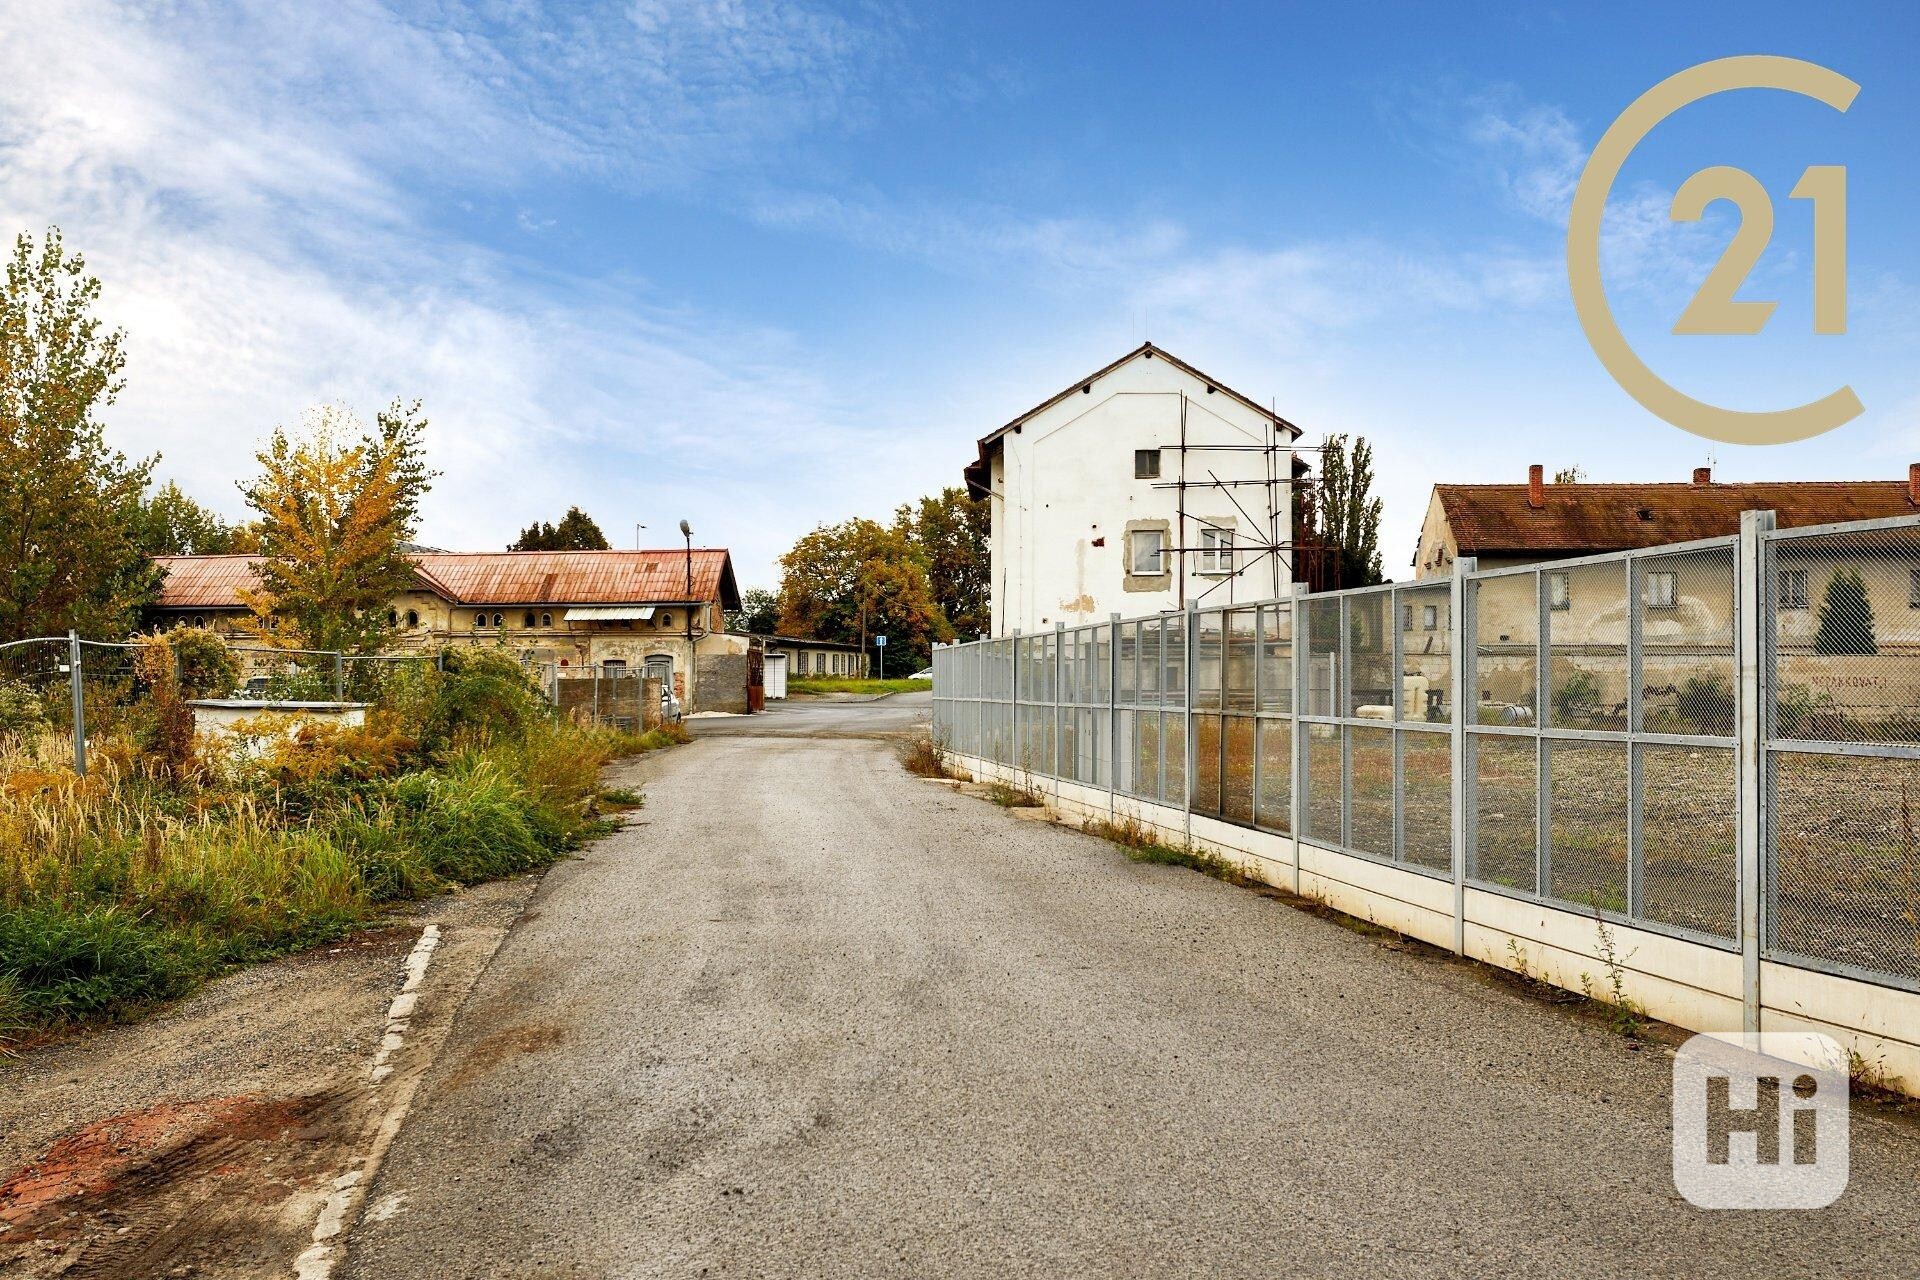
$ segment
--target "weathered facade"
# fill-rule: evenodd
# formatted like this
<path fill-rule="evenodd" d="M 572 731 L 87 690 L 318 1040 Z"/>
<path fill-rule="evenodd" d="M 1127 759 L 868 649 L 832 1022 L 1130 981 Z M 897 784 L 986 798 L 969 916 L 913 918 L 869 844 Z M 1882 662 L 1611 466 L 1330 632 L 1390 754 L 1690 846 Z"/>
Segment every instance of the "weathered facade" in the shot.
<path fill-rule="evenodd" d="M 726 634 L 722 613 L 740 602 L 728 551 L 720 549 L 673 550 L 462 553 L 415 554 L 415 587 L 391 602 L 392 652 L 432 652 L 447 645 L 496 646 L 562 680 L 591 672 L 635 671 L 663 680 L 689 710 L 747 711 L 750 637 Z M 239 593 L 257 585 L 253 556 L 161 556 L 165 579 L 150 618 L 157 625 L 204 624 L 244 643 L 247 611 Z"/>
<path fill-rule="evenodd" d="M 970 491 L 990 501 L 991 630 L 996 635 L 1106 619 L 1111 613 L 1177 609 L 1198 598 L 1218 603 L 1283 595 L 1292 583 L 1291 446 L 1299 431 L 1277 414 L 1148 343 L 1085 378 L 982 438 L 965 476 Z"/>
<path fill-rule="evenodd" d="M 1446 575 L 1458 557 L 1473 556 L 1481 570 L 1540 565 L 1539 595 L 1530 574 L 1492 580 L 1477 587 L 1473 602 L 1481 639 L 1478 699 L 1484 705 L 1530 705 L 1534 698 L 1534 662 L 1544 634 L 1556 689 L 1576 688 L 1579 711 L 1602 720 L 1620 715 L 1632 694 L 1625 680 L 1633 592 L 1637 591 L 1648 705 L 1718 707 L 1722 691 L 1688 683 L 1686 673 L 1699 655 L 1731 653 L 1736 606 L 1728 570 L 1733 552 L 1725 543 L 1638 558 L 1631 588 L 1619 562 L 1585 563 L 1586 557 L 1727 539 L 1737 535 L 1743 510 L 1772 511 L 1781 529 L 1909 516 L 1920 510 L 1920 464 L 1906 481 L 1717 483 L 1703 467 L 1688 484 L 1547 484 L 1536 465 L 1526 485 L 1435 485 L 1414 563 L 1422 578 Z M 1865 534 L 1851 547 L 1812 538 L 1781 543 L 1768 564 L 1769 615 L 1777 643 L 1777 679 L 1782 693 L 1831 687 L 1840 668 L 1849 667 L 1848 703 L 1858 713 L 1891 714 L 1920 705 L 1920 685 L 1902 664 L 1886 663 L 1865 674 L 1842 653 L 1920 654 L 1920 575 L 1906 540 L 1881 544 Z M 1819 639 L 1823 606 L 1857 574 L 1864 605 L 1833 621 L 1824 653 Z M 1425 611 L 1401 619 L 1408 654 L 1426 633 Z M 1435 620 L 1442 634 L 1446 624 L 1443 596 L 1434 592 Z"/>

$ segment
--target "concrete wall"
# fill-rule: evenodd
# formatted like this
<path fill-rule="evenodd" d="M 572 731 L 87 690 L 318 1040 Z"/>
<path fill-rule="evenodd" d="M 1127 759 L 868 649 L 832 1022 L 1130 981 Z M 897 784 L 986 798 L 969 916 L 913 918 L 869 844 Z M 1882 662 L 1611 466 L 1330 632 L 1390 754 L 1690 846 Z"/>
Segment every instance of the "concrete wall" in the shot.
<path fill-rule="evenodd" d="M 1263 883 L 1301 893 L 1352 915 L 1449 950 L 1454 949 L 1456 891 L 1461 894 L 1467 956 L 1575 992 L 1609 984 L 1599 923 L 1590 915 L 1471 887 L 1458 892 L 1450 879 L 1332 851 L 1308 841 L 1234 825 L 1084 785 L 1034 775 L 973 757 L 950 755 L 949 764 L 982 779 L 997 779 L 1032 790 L 1068 822 L 1135 820 L 1175 847 L 1188 845 L 1220 855 Z M 1822 1032 L 1840 1042 L 1892 1087 L 1920 1095 L 1920 993 L 1769 962 L 1761 965 L 1761 1030 Z M 1738 1032 L 1744 1030 L 1740 952 L 1607 921 L 1625 993 L 1653 1017 L 1695 1031 Z"/>
<path fill-rule="evenodd" d="M 744 714 L 750 711 L 747 689 L 749 670 L 749 656 L 743 651 L 736 653 L 710 653 L 701 655 L 698 662 L 694 709 L 701 711 L 731 712 Z"/>
<path fill-rule="evenodd" d="M 1183 393 L 1188 444 L 1255 446 L 1269 443 L 1267 422 L 1261 415 L 1158 357 L 1137 357 L 1002 436 L 1000 453 L 990 468 L 992 631 L 997 635 L 1103 620 L 1115 611 L 1131 616 L 1174 607 L 1221 581 L 1198 571 L 1198 555 L 1167 555 L 1169 572 L 1154 580 L 1128 574 L 1128 526 L 1163 525 L 1168 548 L 1199 545 L 1201 524 L 1194 517 L 1236 529 L 1239 539 L 1266 542 L 1271 531 L 1253 528 L 1221 488 L 1187 490 L 1185 529 L 1181 529 L 1179 493 L 1135 476 L 1135 450 L 1162 449 L 1160 482 L 1179 480 Z M 1283 564 L 1242 551 L 1238 562 L 1256 566 L 1209 597 L 1210 603 L 1285 595 L 1291 583 Z M 1266 480 L 1269 464 L 1259 451 L 1189 453 L 1187 479 Z M 1261 487 L 1238 487 L 1233 496 L 1258 518 L 1267 514 L 1267 492 Z M 1273 492 L 1284 530 L 1291 507 L 1284 454 Z"/>

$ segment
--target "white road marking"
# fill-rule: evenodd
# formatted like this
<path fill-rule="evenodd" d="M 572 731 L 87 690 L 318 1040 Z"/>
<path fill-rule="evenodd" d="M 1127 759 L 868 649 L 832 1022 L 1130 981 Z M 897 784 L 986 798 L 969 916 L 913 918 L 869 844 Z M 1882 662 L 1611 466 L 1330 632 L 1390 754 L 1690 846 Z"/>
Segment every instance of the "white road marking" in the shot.
<path fill-rule="evenodd" d="M 415 1087 L 411 1084 L 400 1089 L 381 1121 L 367 1155 L 335 1181 L 316 1222 L 310 1247 L 295 1260 L 295 1280 L 329 1280 L 337 1261 L 335 1243 L 344 1235 L 411 1103 Z M 439 925 L 426 926 L 407 960 L 403 988 L 390 1004 L 383 1037 L 369 1072 L 369 1082 L 376 1089 L 393 1074 L 393 1059 L 403 1045 L 418 999 L 417 993 L 440 938 Z"/>

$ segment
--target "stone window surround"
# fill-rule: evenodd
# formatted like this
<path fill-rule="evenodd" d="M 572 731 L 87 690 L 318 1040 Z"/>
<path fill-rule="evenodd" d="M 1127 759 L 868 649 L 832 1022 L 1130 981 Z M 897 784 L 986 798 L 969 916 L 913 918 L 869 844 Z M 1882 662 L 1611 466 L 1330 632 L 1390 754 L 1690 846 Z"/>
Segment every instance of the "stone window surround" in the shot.
<path fill-rule="evenodd" d="M 1173 558 L 1171 521 L 1164 519 L 1139 519 L 1126 522 L 1123 533 L 1123 590 L 1130 592 L 1159 592 L 1171 589 L 1172 583 L 1171 563 Z M 1162 573 L 1155 575 L 1133 574 L 1133 534 L 1141 531 L 1158 531 L 1162 536 Z"/>

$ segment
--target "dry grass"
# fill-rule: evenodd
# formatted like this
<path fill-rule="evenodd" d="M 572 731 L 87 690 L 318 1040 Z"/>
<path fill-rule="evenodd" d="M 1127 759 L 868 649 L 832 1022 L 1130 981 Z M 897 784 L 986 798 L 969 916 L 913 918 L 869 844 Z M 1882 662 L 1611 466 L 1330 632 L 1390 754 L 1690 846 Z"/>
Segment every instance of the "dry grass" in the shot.
<path fill-rule="evenodd" d="M 252 754 L 244 741 L 201 739 L 189 759 L 159 760 L 132 732 L 95 740 L 84 779 L 72 773 L 70 739 L 45 728 L 0 738 L 0 1043 L 74 1023 L 117 1017 L 181 994 L 228 966 L 325 941 L 377 917 L 386 903 L 545 865 L 600 828 L 598 769 L 612 757 L 686 740 L 679 725 L 639 737 L 554 723 L 529 687 L 475 690 L 478 681 L 524 680 L 514 672 L 449 676 L 442 692 L 411 707 L 382 709 L 364 729 L 303 731 Z"/>

